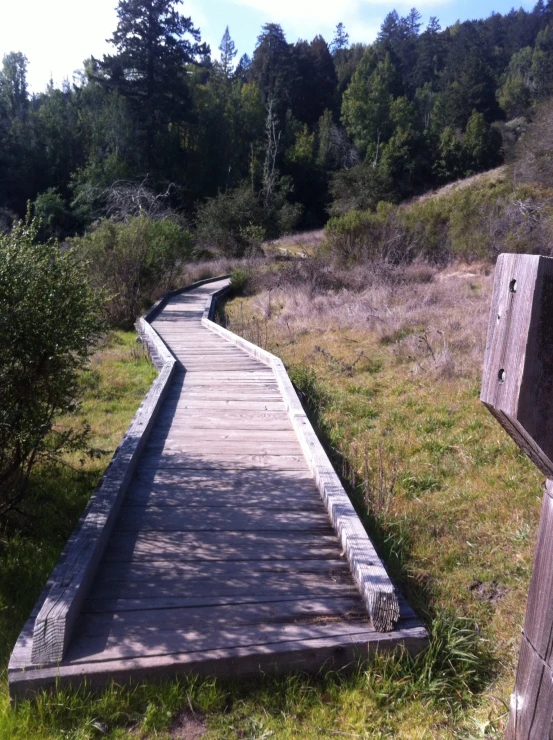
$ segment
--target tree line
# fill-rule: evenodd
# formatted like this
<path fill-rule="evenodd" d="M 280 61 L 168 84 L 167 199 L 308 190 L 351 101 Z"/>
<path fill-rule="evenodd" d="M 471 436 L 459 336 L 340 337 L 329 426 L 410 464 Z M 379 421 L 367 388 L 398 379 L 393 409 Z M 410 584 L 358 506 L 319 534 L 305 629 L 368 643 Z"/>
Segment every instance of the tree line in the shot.
<path fill-rule="evenodd" d="M 501 162 L 510 139 L 516 135 L 516 122 L 534 103 L 550 95 L 553 84 L 553 0 L 540 0 L 532 11 L 519 10 L 455 24 L 443 30 L 434 17 L 423 30 L 416 8 L 402 18 L 395 10 L 387 15 L 373 44 L 352 44 L 342 23 L 329 44 L 322 36 L 290 43 L 279 24 L 269 23 L 262 27 L 252 56 L 239 55 L 228 28 L 216 53 L 204 43 L 192 19 L 180 13 L 181 0 L 120 0 L 111 53 L 100 59 L 88 58 L 75 80 L 30 96 L 26 79 L 27 60 L 21 51 L 5 54 L 0 73 L 0 225 L 5 229 L 25 213 L 29 200 L 42 221 L 43 236 L 65 237 L 85 231 L 95 220 L 112 215 L 113 199 L 121 201 L 121 191 L 144 188 L 194 228 L 203 245 L 214 244 L 236 253 L 293 228 L 316 227 L 351 208 L 373 208 L 381 200 L 393 202 Z M 141 203 L 133 198 L 135 216 L 144 213 Z"/>

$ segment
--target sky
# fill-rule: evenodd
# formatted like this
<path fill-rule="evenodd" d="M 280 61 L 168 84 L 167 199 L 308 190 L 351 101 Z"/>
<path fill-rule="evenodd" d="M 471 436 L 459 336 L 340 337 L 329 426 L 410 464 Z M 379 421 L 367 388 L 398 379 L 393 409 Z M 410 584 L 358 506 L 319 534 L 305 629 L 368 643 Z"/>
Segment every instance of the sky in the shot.
<path fill-rule="evenodd" d="M 424 25 L 432 15 L 438 17 L 443 28 L 459 20 L 488 17 L 492 12 L 507 13 L 512 6 L 512 0 L 466 0 L 462 3 L 451 0 L 393 0 L 385 3 L 373 0 L 263 0 L 184 0 L 180 11 L 191 19 L 201 32 L 203 40 L 210 44 L 214 58 L 218 58 L 218 48 L 227 24 L 240 56 L 244 53 L 251 55 L 262 25 L 267 22 L 281 23 L 289 42 L 294 42 L 299 38 L 310 40 L 318 33 L 331 42 L 336 24 L 343 21 L 352 42 L 372 43 L 386 14 L 395 7 L 400 15 L 406 15 L 414 3 L 422 15 Z M 116 8 L 117 0 L 0 0 L 0 57 L 11 51 L 22 51 L 29 59 L 28 74 L 29 89 L 33 92 L 42 92 L 51 78 L 58 87 L 65 78 L 72 80 L 74 72 L 81 68 L 84 60 L 92 55 L 100 57 L 112 49 L 106 40 L 112 35 L 117 23 Z M 535 5 L 535 0 L 524 0 L 515 6 L 529 10 Z"/>

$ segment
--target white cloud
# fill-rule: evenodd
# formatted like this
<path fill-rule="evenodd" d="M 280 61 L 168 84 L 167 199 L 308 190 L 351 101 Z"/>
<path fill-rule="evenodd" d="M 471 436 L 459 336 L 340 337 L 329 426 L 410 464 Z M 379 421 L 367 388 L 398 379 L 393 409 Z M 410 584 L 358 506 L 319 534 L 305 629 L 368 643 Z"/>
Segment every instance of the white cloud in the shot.
<path fill-rule="evenodd" d="M 400 14 L 405 13 L 413 6 L 415 0 L 395 0 L 391 3 L 387 0 L 342 0 L 338 2 L 326 0 L 270 0 L 228 0 L 232 5 L 246 7 L 261 13 L 266 20 L 280 23 L 288 33 L 292 32 L 296 37 L 309 38 L 321 32 L 329 42 L 332 38 L 336 24 L 343 22 L 352 42 L 359 41 L 369 42 L 374 41 L 385 15 L 395 6 Z M 417 0 L 416 5 L 419 10 L 429 6 L 449 5 L 452 0 Z M 289 41 L 296 40 L 290 36 Z"/>
<path fill-rule="evenodd" d="M 51 77 L 57 85 L 66 77 L 71 77 L 74 70 L 82 67 L 82 61 L 91 55 L 100 56 L 110 48 L 105 39 L 111 36 L 117 21 L 115 10 L 116 0 L 94 0 L 93 4 L 85 0 L 23 0 L 14 2 L 2 0 L 1 4 L 2 22 L 0 26 L 0 55 L 13 51 L 22 51 L 29 60 L 28 80 L 31 91 L 42 91 Z"/>
<path fill-rule="evenodd" d="M 344 17 L 349 16 L 358 9 L 361 3 L 357 0 L 341 0 L 340 4 L 333 2 L 325 2 L 325 0 L 280 0 L 276 3 L 271 0 L 235 0 L 236 3 L 250 7 L 263 13 L 272 20 L 280 19 L 282 23 L 293 25 L 300 24 L 304 27 L 311 24 L 326 25 L 335 25 Z"/>

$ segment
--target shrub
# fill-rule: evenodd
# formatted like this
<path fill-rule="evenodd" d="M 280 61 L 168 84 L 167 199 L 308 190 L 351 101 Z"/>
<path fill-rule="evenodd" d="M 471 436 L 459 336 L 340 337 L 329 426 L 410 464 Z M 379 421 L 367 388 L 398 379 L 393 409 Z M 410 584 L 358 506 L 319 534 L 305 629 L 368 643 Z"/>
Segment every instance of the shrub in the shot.
<path fill-rule="evenodd" d="M 532 185 L 521 186 L 514 194 L 511 185 L 507 180 L 479 182 L 416 201 L 407 207 L 380 203 L 375 211 L 353 211 L 343 216 L 330 219 L 326 228 L 327 247 L 335 258 L 344 263 L 367 260 L 378 261 L 383 260 L 397 264 L 420 257 L 433 263 L 445 263 L 453 259 L 494 259 L 501 251 L 538 253 L 549 255 L 553 248 L 553 201 L 551 192 Z"/>
<path fill-rule="evenodd" d="M 382 261 L 401 262 L 408 258 L 410 250 L 410 245 L 404 218 L 401 210 L 389 203 L 382 202 L 377 205 L 376 212 L 366 211 L 351 211 L 343 216 L 330 219 L 327 225 L 326 233 L 332 248 L 336 255 L 344 262 L 358 261 L 366 259 Z"/>
<path fill-rule="evenodd" d="M 384 166 L 373 167 L 372 163 L 363 163 L 348 169 L 341 170 L 334 175 L 330 184 L 330 191 L 333 201 L 330 210 L 331 216 L 339 216 L 345 214 L 352 210 L 374 210 L 379 202 L 385 200 L 394 200 L 394 182 Z"/>
<path fill-rule="evenodd" d="M 242 255 L 250 245 L 250 236 L 257 229 L 263 230 L 263 224 L 264 220 L 263 209 L 256 195 L 249 186 L 244 186 L 225 193 L 220 193 L 217 197 L 209 199 L 198 211 L 197 220 L 197 236 L 201 246 L 215 246 L 227 254 Z"/>
<path fill-rule="evenodd" d="M 282 234 L 291 232 L 301 217 L 302 207 L 298 204 L 292 204 L 286 200 L 286 182 L 282 182 L 281 187 L 274 195 L 269 203 L 264 204 L 248 184 L 211 198 L 199 208 L 197 216 L 197 238 L 201 248 L 215 246 L 226 254 L 238 257 L 246 255 L 251 256 L 258 252 L 264 238 L 277 238 Z"/>
<path fill-rule="evenodd" d="M 77 262 L 71 250 L 61 251 L 57 242 L 38 243 L 38 222 L 29 220 L 16 225 L 10 234 L 0 236 L 0 516 L 19 504 L 24 495 L 32 468 L 40 459 L 55 457 L 81 440 L 83 436 L 71 430 L 53 432 L 55 417 L 74 408 L 78 393 L 78 372 L 89 353 L 89 347 L 99 328 L 98 315 L 100 300 L 88 284 L 84 265 Z"/>
<path fill-rule="evenodd" d="M 230 284 L 231 288 L 234 293 L 243 293 L 250 282 L 252 276 L 250 270 L 243 268 L 233 268 L 231 272 Z"/>
<path fill-rule="evenodd" d="M 146 307 L 152 303 L 158 296 L 171 288 L 181 262 L 190 257 L 192 249 L 190 233 L 169 219 L 153 220 L 144 215 L 128 219 L 128 223 L 117 223 L 107 220 L 101 221 L 93 231 L 72 241 L 83 261 L 89 265 L 89 274 L 93 285 L 104 290 L 108 296 L 103 308 L 107 321 L 114 326 L 131 326 Z"/>
<path fill-rule="evenodd" d="M 75 225 L 73 219 L 65 201 L 55 187 L 50 189 L 38 195 L 33 205 L 34 214 L 40 223 L 40 230 L 39 235 L 43 241 L 51 238 L 62 239 L 66 237 Z"/>
<path fill-rule="evenodd" d="M 515 152 L 516 159 L 515 168 L 516 182 L 537 183 L 548 188 L 553 188 L 553 100 L 549 100 L 541 105 L 536 112 L 534 121 L 518 141 Z"/>

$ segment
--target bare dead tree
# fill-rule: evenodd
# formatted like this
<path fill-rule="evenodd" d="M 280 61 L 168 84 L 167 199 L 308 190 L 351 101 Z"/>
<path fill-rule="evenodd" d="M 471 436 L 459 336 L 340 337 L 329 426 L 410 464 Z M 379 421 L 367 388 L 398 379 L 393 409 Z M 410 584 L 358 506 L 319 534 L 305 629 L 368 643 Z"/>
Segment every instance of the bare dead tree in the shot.
<path fill-rule="evenodd" d="M 78 197 L 78 200 L 85 200 L 96 205 L 93 212 L 95 218 L 106 217 L 113 221 L 127 223 L 131 218 L 144 215 L 153 220 L 169 219 L 179 222 L 183 219 L 172 208 L 170 203 L 171 197 L 179 187 L 173 183 L 169 183 L 163 192 L 156 192 L 148 186 L 148 176 L 139 182 L 124 180 L 115 181 L 109 187 L 103 188 L 90 187 Z"/>
<path fill-rule="evenodd" d="M 265 127 L 266 137 L 266 151 L 263 172 L 263 186 L 262 190 L 264 205 L 268 206 L 274 194 L 278 181 L 278 171 L 276 167 L 276 160 L 279 149 L 281 133 L 278 129 L 278 120 L 275 111 L 274 98 L 271 97 L 267 104 L 267 114 Z"/>
<path fill-rule="evenodd" d="M 127 222 L 130 218 L 144 215 L 154 220 L 161 220 L 175 215 L 169 204 L 170 197 L 177 188 L 171 182 L 163 192 L 155 193 L 147 186 L 148 178 L 139 183 L 124 181 L 117 181 L 101 192 L 101 199 L 105 202 L 105 214 L 114 221 Z"/>

